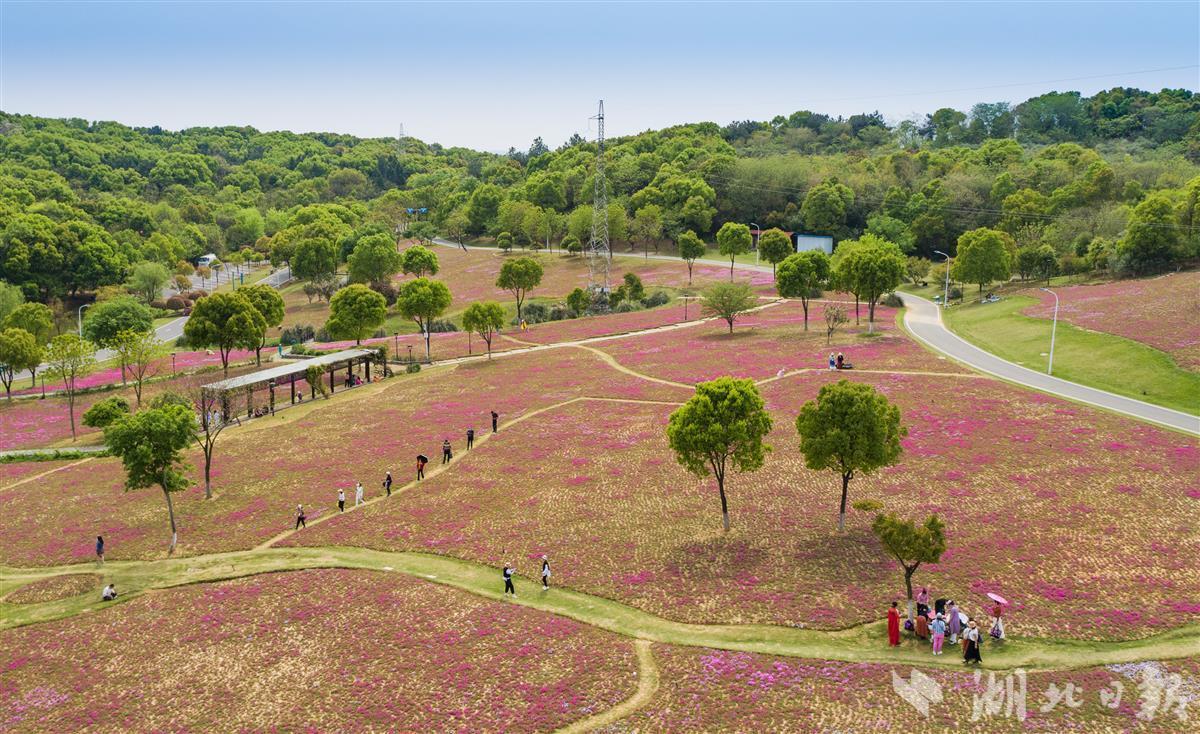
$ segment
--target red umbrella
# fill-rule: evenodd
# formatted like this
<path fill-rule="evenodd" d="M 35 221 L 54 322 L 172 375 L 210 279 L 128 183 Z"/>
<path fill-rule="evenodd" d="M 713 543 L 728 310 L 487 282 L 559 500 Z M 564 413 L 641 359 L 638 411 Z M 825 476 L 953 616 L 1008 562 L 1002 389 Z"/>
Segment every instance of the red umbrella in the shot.
<path fill-rule="evenodd" d="M 990 599 L 1002 605 L 1007 605 L 1010 603 L 1005 599 L 997 594 L 989 592 L 986 596 Z"/>

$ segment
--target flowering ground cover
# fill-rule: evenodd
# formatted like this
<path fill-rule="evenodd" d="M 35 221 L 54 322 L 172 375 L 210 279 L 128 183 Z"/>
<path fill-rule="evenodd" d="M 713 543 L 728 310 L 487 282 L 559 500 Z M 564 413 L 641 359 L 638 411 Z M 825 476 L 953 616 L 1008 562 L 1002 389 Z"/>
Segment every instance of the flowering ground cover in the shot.
<path fill-rule="evenodd" d="M 487 353 L 487 344 L 477 335 L 457 330 L 457 332 L 433 333 L 430 339 L 430 355 L 433 361 L 437 361 Z M 390 354 L 406 360 L 411 353 L 414 360 L 425 361 L 425 340 L 423 334 L 411 333 L 363 340 L 361 346 L 386 346 Z M 327 342 L 316 342 L 306 346 L 321 350 L 348 349 L 357 348 L 353 340 Z M 492 353 L 510 350 L 520 346 L 497 336 L 493 338 Z M 519 329 L 507 329 L 506 333 L 519 335 Z"/>
<path fill-rule="evenodd" d="M 76 460 L 68 460 L 33 462 L 20 462 L 0 463 L 0 490 L 11 485 L 28 479 L 34 476 L 60 469 Z"/>
<path fill-rule="evenodd" d="M 6 661 L 0 692 L 0 730 L 28 732 L 56 732 L 88 729 L 138 731 L 548 731 L 612 706 L 631 695 L 637 686 L 632 643 L 615 635 L 520 606 L 490 601 L 397 574 L 340 570 L 315 570 L 261 576 L 146 595 L 87 615 L 0 632 L 0 657 Z"/>
<path fill-rule="evenodd" d="M 1109 333 L 1144 343 L 1170 354 L 1179 365 L 1194 370 L 1200 370 L 1200 271 L 1189 271 L 1147 279 L 1114 281 L 1099 285 L 1079 285 L 1054 289 L 1060 298 L 1059 319 L 1087 329 Z M 1054 300 L 1052 295 L 1039 290 L 1031 290 L 1023 293 L 1039 299 L 1039 303 L 1023 311 L 1028 316 L 1049 319 L 1053 316 Z"/>
<path fill-rule="evenodd" d="M 173 496 L 180 529 L 179 554 L 190 555 L 251 547 L 293 526 L 296 503 L 304 503 L 310 520 L 336 510 L 336 491 L 342 487 L 352 505 L 354 482 L 362 481 L 369 497 L 379 495 L 384 472 L 391 470 L 398 486 L 411 479 L 418 452 L 438 460 L 442 439 L 449 438 L 461 459 L 468 427 L 481 435 L 490 428 L 490 410 L 498 411 L 503 425 L 532 411 L 585 395 L 638 399 L 683 399 L 687 392 L 613 371 L 595 355 L 576 349 L 558 349 L 423 371 L 370 385 L 327 402 L 319 399 L 226 431 L 218 441 L 213 471 L 215 500 L 203 500 L 203 456 L 194 450 L 189 457 L 197 485 Z M 153 557 L 165 552 L 168 531 L 165 501 L 157 488 L 125 493 L 120 462 L 114 458 L 95 459 L 6 491 L 6 510 L 0 518 L 0 564 L 39 565 L 89 559 L 95 535 L 105 535 L 110 559 Z M 513 433 L 522 436 L 532 425 L 524 422 Z"/>
<path fill-rule="evenodd" d="M 174 356 L 174 367 L 176 372 L 192 372 L 202 368 L 221 367 L 220 353 L 205 351 L 176 352 Z M 107 366 L 75 381 L 77 389 L 86 389 L 102 387 L 119 387 L 122 383 L 120 366 Z M 172 373 L 172 358 L 168 356 L 156 361 L 147 374 L 147 378 L 166 376 Z M 254 352 L 250 350 L 233 350 L 228 357 L 231 365 L 243 363 L 254 358 Z M 30 387 L 28 382 L 21 380 L 17 382 L 26 386 L 22 389 L 13 391 L 14 395 L 40 394 L 42 387 L 39 375 L 37 387 Z M 45 390 L 49 392 L 64 389 L 62 381 L 51 380 L 48 373 Z"/>
<path fill-rule="evenodd" d="M 895 310 L 880 306 L 876 310 L 875 336 L 868 337 L 865 307 L 861 325 L 854 326 L 852 302 L 847 308 L 851 321 L 835 334 L 832 345 L 827 345 L 820 301 L 810 304 L 809 331 L 803 331 L 803 311 L 800 302 L 789 301 L 747 314 L 736 322 L 731 334 L 725 321 L 715 320 L 690 328 L 637 336 L 596 345 L 627 367 L 664 379 L 692 383 L 726 375 L 764 379 L 785 371 L 826 368 L 830 352 L 843 351 L 847 360 L 860 369 L 934 370 L 941 372 L 962 372 L 953 362 L 939 358 L 918 345 L 895 326 Z"/>
<path fill-rule="evenodd" d="M 27 584 L 2 598 L 5 604 L 34 604 L 76 596 L 91 592 L 98 592 L 102 587 L 99 574 L 81 573 L 54 576 Z"/>
<path fill-rule="evenodd" d="M 68 405 L 65 397 L 49 396 L 44 399 L 28 398 L 10 401 L 0 400 L 0 450 L 43 448 L 65 442 L 69 444 L 71 435 Z M 222 372 L 196 362 L 188 365 L 190 369 L 202 371 L 183 374 L 171 379 L 155 380 L 144 384 L 143 401 L 148 401 L 163 390 L 189 390 L 199 385 L 223 379 Z M 79 444 L 97 443 L 100 432 L 81 423 L 82 414 L 94 403 L 114 395 L 125 398 L 133 406 L 135 398 L 132 387 L 120 387 L 117 375 L 118 386 L 112 389 L 92 392 L 77 396 L 75 402 L 76 431 Z M 251 362 L 230 367 L 230 377 L 265 368 L 254 366 L 251 352 Z M 185 368 L 177 362 L 176 368 L 182 374 Z M 164 374 L 170 375 L 169 361 Z"/>
<path fill-rule="evenodd" d="M 1050 672 L 1026 672 L 1024 678 L 1024 717 L 1015 696 L 1008 698 L 1007 673 L 996 674 L 993 680 L 999 687 L 998 709 L 987 708 L 989 676 L 985 671 L 977 681 L 975 672 L 928 669 L 921 671 L 940 686 L 941 701 L 929 702 L 927 718 L 893 690 L 893 673 L 907 683 L 912 675 L 910 666 L 812 660 L 716 650 L 656 645 L 653 650 L 659 669 L 659 688 L 648 705 L 608 728 L 606 732 L 749 731 L 793 732 L 968 731 L 1005 732 L 1193 732 L 1195 707 L 1200 700 L 1200 663 L 1194 660 L 1167 661 Z M 1154 699 L 1152 680 L 1170 681 L 1171 674 L 1180 674 L 1182 684 L 1178 690 L 1188 720 L 1181 719 L 1179 707 L 1168 707 L 1162 697 Z M 1022 693 L 1022 677 L 1012 676 L 1014 694 Z M 947 645 L 946 658 L 955 652 Z"/>
<path fill-rule="evenodd" d="M 663 432 L 671 405 L 573 404 L 540 416 L 514 436 L 502 435 L 409 495 L 309 529 L 286 542 L 307 545 L 359 545 L 388 550 L 420 550 L 496 565 L 515 554 L 528 574 L 542 552 L 551 554 L 560 583 L 625 602 L 671 619 L 703 623 L 770 623 L 835 629 L 880 619 L 888 603 L 903 593 L 902 574 L 869 532 L 870 515 L 852 511 L 846 534 L 836 533 L 838 478 L 805 469 L 793 423 L 801 405 L 836 375 L 821 371 L 773 381 L 763 389 L 776 423 L 765 467 L 752 476 L 732 475 L 729 486 L 733 531 L 723 534 L 714 482 L 692 478 L 674 463 Z M 931 584 L 936 595 L 961 599 L 971 614 L 980 613 L 989 590 L 1009 597 L 1018 635 L 1131 639 L 1200 619 L 1200 570 L 1190 561 L 1200 550 L 1192 519 L 1200 505 L 1200 448 L 1192 439 L 973 376 L 884 375 L 863 373 L 852 377 L 875 384 L 900 406 L 909 431 L 901 464 L 875 476 L 855 478 L 850 499 L 877 498 L 887 510 L 914 517 L 937 511 L 947 522 L 949 549 L 939 565 L 922 568 L 916 582 Z"/>

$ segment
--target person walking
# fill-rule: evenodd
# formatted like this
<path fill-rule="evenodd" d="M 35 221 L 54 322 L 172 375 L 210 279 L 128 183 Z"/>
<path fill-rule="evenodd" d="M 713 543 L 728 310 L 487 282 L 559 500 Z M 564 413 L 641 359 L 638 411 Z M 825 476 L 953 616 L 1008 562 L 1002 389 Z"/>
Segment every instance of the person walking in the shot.
<path fill-rule="evenodd" d="M 364 489 L 361 482 L 356 482 L 355 499 L 355 507 L 364 504 Z"/>
<path fill-rule="evenodd" d="M 547 555 L 543 554 L 541 557 L 542 564 L 541 571 L 541 578 L 543 591 L 547 591 L 549 588 L 549 580 L 551 573 Z"/>
<path fill-rule="evenodd" d="M 473 447 L 475 432 L 473 428 L 468 428 L 466 432 L 466 442 L 467 450 L 471 450 Z"/>
<path fill-rule="evenodd" d="M 893 601 L 887 613 L 887 628 L 888 632 L 889 646 L 894 647 L 900 645 L 900 619 L 898 609 L 898 603 Z"/>
<path fill-rule="evenodd" d="M 448 439 L 444 439 L 442 446 L 442 453 L 443 455 L 442 464 L 448 464 L 452 457 L 452 448 Z"/>
<path fill-rule="evenodd" d="M 942 614 L 938 614 L 934 620 L 931 627 L 933 636 L 932 643 L 933 655 L 941 655 L 946 629 L 946 624 Z"/>
<path fill-rule="evenodd" d="M 514 570 L 510 565 L 506 563 L 503 568 L 502 574 L 504 581 L 504 592 L 506 595 L 511 593 L 515 597 L 515 589 L 512 578 L 513 578 Z"/>
<path fill-rule="evenodd" d="M 95 550 L 98 561 L 99 564 L 103 565 L 104 561 L 104 540 L 102 536 L 97 536 L 96 541 Z"/>
<path fill-rule="evenodd" d="M 302 527 L 306 527 L 306 516 L 302 504 L 298 504 L 296 510 L 296 516 L 295 529 L 299 529 Z"/>
<path fill-rule="evenodd" d="M 338 490 L 337 497 L 339 512 L 344 512 L 345 498 L 345 494 L 343 489 L 339 488 Z"/>
<path fill-rule="evenodd" d="M 424 468 L 428 461 L 428 458 L 422 454 L 417 455 L 417 480 L 420 480 L 424 478 Z"/>
<path fill-rule="evenodd" d="M 382 485 L 386 492 L 386 496 L 390 497 L 393 480 L 390 470 L 386 472 L 385 480 L 384 478 Z"/>
<path fill-rule="evenodd" d="M 959 615 L 959 610 L 955 601 L 951 600 L 948 605 L 947 610 L 948 619 L 947 625 L 950 636 L 950 644 L 957 644 L 959 635 L 962 627 Z"/>
<path fill-rule="evenodd" d="M 964 663 L 969 664 L 973 662 L 981 665 L 980 644 L 981 640 L 977 624 L 973 618 L 968 624 L 968 628 L 964 634 L 965 644 Z"/>
<path fill-rule="evenodd" d="M 498 419 L 499 415 L 495 410 L 491 411 L 492 432 L 495 433 L 498 431 Z"/>

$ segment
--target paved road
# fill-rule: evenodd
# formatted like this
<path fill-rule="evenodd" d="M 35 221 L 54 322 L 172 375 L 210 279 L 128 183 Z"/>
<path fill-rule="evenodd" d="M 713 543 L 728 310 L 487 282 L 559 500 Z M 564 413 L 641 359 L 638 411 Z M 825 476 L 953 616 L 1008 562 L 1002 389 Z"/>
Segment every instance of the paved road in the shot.
<path fill-rule="evenodd" d="M 1200 417 L 1078 384 L 1035 371 L 1000 358 L 967 342 L 947 329 L 942 323 L 940 307 L 928 300 L 911 294 L 900 292 L 906 307 L 905 325 L 915 337 L 934 349 L 976 370 L 1037 390 L 1127 415 L 1145 421 L 1194 434 L 1200 434 Z"/>

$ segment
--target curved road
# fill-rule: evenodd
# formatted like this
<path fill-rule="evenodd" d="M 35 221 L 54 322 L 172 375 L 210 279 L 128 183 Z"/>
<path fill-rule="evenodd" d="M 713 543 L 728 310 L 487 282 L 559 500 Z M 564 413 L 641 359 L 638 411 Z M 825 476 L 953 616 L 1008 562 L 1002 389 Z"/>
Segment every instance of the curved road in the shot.
<path fill-rule="evenodd" d="M 908 293 L 900 292 L 906 306 L 905 327 L 921 342 L 971 368 L 1020 385 L 1068 399 L 1109 410 L 1152 423 L 1200 436 L 1200 417 L 1081 385 L 1026 368 L 998 357 L 969 343 L 946 328 L 942 323 L 940 307 L 928 300 Z"/>

